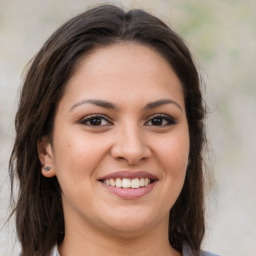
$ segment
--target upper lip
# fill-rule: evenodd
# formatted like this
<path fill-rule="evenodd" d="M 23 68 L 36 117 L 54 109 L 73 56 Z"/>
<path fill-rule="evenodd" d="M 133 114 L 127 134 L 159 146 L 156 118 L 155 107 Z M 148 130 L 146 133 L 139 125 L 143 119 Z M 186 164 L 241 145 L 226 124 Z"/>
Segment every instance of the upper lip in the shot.
<path fill-rule="evenodd" d="M 118 171 L 106 175 L 99 178 L 98 180 L 115 179 L 119 178 L 123 179 L 124 178 L 130 179 L 139 178 L 148 178 L 152 180 L 158 180 L 157 176 L 154 175 L 148 172 L 144 171 Z"/>

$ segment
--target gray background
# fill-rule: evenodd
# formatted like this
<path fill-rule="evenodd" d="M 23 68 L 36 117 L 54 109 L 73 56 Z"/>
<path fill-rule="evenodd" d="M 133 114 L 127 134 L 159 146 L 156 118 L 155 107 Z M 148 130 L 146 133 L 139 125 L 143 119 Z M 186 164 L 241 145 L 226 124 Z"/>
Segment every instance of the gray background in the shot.
<path fill-rule="evenodd" d="M 130 1 L 111 1 L 126 7 L 138 7 L 146 9 L 164 20 L 176 30 L 185 39 L 194 55 L 201 74 L 205 81 L 205 97 L 210 109 L 207 122 L 208 134 L 211 143 L 208 163 L 210 172 L 214 174 L 216 182 L 212 184 L 207 197 L 207 235 L 203 245 L 205 249 L 227 256 L 256 256 L 256 168 L 255 164 L 256 154 L 256 73 L 255 69 L 256 49 L 256 0 L 193 0 L 152 0 Z M 2 228 L 9 212 L 8 206 L 9 200 L 8 160 L 14 137 L 13 121 L 17 105 L 18 89 L 22 82 L 24 69 L 28 61 L 32 58 L 52 32 L 65 21 L 94 4 L 103 3 L 103 1 L 89 1 L 75 0 L 71 1 L 31 0 L 0 0 L 0 255 L 6 256 L 13 255 L 18 255 L 18 244 L 15 237 L 13 219 Z"/>

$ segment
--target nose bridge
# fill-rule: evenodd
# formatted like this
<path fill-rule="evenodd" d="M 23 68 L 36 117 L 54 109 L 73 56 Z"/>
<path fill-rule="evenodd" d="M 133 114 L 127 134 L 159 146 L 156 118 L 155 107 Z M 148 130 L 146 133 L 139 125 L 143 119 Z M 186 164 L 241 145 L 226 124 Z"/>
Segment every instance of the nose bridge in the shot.
<path fill-rule="evenodd" d="M 136 123 L 134 123 L 128 122 L 124 124 L 119 126 L 117 131 L 115 143 L 113 147 L 112 152 L 114 157 L 120 159 L 124 159 L 130 164 L 137 164 L 141 160 L 146 158 L 149 156 L 150 152 L 149 148 L 146 141 L 141 127 Z"/>

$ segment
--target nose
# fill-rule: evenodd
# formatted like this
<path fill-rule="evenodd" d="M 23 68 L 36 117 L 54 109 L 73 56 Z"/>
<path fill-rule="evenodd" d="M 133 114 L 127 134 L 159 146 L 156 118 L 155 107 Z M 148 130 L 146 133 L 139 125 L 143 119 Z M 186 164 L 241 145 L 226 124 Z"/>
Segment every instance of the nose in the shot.
<path fill-rule="evenodd" d="M 113 146 L 112 145 L 111 153 L 114 158 L 118 160 L 121 160 L 127 162 L 127 164 L 132 166 L 140 164 L 143 160 L 147 159 L 151 154 L 151 151 L 146 139 L 142 131 L 138 127 L 134 126 L 127 127 L 121 128 L 117 131 L 115 138 L 115 142 Z"/>

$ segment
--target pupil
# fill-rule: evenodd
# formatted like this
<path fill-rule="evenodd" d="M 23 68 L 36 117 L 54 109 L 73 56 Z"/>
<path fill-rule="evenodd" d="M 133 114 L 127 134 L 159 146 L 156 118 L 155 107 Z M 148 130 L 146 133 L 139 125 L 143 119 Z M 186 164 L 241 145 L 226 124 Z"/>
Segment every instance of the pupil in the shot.
<path fill-rule="evenodd" d="M 152 121 L 153 126 L 154 125 L 159 125 L 157 126 L 162 125 L 162 118 L 154 118 Z"/>
<path fill-rule="evenodd" d="M 100 125 L 101 123 L 101 119 L 99 118 L 94 118 L 90 120 L 90 124 L 93 125 Z"/>

